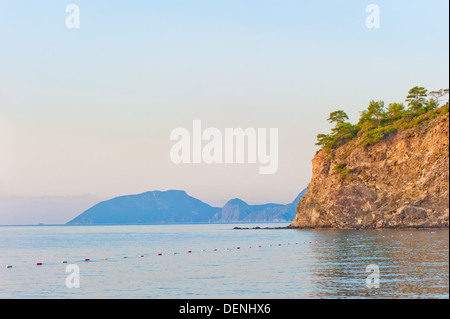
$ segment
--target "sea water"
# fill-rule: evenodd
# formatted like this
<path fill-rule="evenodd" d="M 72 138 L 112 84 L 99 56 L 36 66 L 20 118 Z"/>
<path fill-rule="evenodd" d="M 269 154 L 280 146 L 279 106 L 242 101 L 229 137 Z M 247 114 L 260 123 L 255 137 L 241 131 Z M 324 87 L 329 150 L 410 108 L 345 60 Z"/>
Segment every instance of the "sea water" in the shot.
<path fill-rule="evenodd" d="M 0 298 L 168 298 L 172 299 L 223 298 L 243 299 L 340 298 L 449 298 L 449 238 L 447 230 L 374 230 L 367 231 L 264 229 L 266 227 L 280 227 L 286 224 L 195 224 L 189 225 L 79 226 L 0 226 Z M 74 275 L 73 269 L 77 269 L 78 288 L 68 285 L 68 278 Z M 258 226 L 263 229 L 236 230 L 235 226 L 252 228 Z"/>

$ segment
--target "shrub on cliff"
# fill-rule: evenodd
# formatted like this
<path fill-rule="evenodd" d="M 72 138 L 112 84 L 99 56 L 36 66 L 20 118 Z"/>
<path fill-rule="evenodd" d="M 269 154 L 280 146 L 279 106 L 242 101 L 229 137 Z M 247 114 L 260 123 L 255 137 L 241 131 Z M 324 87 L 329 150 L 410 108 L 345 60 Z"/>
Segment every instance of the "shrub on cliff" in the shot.
<path fill-rule="evenodd" d="M 403 103 L 391 103 L 386 110 L 384 101 L 371 101 L 368 108 L 362 112 L 358 124 L 354 125 L 350 123 L 347 115 L 344 111 L 340 110 L 331 113 L 328 121 L 335 124 L 331 134 L 318 134 L 316 145 L 320 146 L 328 152 L 337 147 L 348 143 L 356 138 L 361 138 L 357 145 L 361 147 L 372 145 L 385 138 L 389 135 L 400 130 L 420 126 L 437 117 L 449 113 L 448 103 L 442 107 L 438 108 L 439 99 L 448 93 L 448 89 L 430 92 L 430 98 L 426 101 L 427 91 L 425 88 L 416 86 L 409 91 L 406 98 L 409 108 L 406 110 Z"/>
<path fill-rule="evenodd" d="M 316 145 L 322 146 L 327 149 L 342 145 L 346 143 L 356 137 L 359 129 L 358 127 L 348 122 L 348 117 L 346 113 L 341 110 L 337 110 L 339 111 L 332 112 L 328 120 L 331 123 L 335 123 L 335 127 L 331 129 L 332 133 L 328 135 L 324 134 L 317 135 L 318 141 Z"/>

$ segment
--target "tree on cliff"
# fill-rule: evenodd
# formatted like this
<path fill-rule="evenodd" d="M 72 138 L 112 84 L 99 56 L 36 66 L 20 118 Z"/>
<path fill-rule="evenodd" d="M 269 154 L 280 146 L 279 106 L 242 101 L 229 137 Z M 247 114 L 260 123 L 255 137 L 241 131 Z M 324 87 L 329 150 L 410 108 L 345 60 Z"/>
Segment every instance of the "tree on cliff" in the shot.
<path fill-rule="evenodd" d="M 406 100 L 406 103 L 407 101 L 410 108 L 409 109 L 414 112 L 418 113 L 424 105 L 426 101 L 427 93 L 427 89 L 420 87 L 416 86 L 409 90 Z"/>
<path fill-rule="evenodd" d="M 343 144 L 354 138 L 358 132 L 358 128 L 354 125 L 348 122 L 348 115 L 342 110 L 331 112 L 328 121 L 331 123 L 335 123 L 335 127 L 331 129 L 332 133 L 330 135 L 322 134 L 317 135 L 318 142 L 315 144 L 323 147 L 327 149 Z"/>
<path fill-rule="evenodd" d="M 360 126 L 362 131 L 366 131 L 375 127 L 379 127 L 383 118 L 385 118 L 386 114 L 384 107 L 384 101 L 376 101 L 372 100 L 369 105 L 368 109 L 362 112 L 361 111 L 361 116 L 359 121 L 358 126 Z"/>
<path fill-rule="evenodd" d="M 449 89 L 441 89 L 439 90 L 430 92 L 428 95 L 432 98 L 435 102 L 436 107 L 439 107 L 439 99 L 444 96 L 448 94 L 449 93 Z"/>
<path fill-rule="evenodd" d="M 409 91 L 406 101 L 408 102 L 409 107 L 406 111 L 403 103 L 390 103 L 386 111 L 384 102 L 372 100 L 365 111 L 361 112 L 361 116 L 357 125 L 352 125 L 348 120 L 348 116 L 344 111 L 340 110 L 330 113 L 328 121 L 335 124 L 335 127 L 331 129 L 331 134 L 318 134 L 316 145 L 320 146 L 328 152 L 341 145 L 346 144 L 357 137 L 361 137 L 359 141 L 355 146 L 365 147 L 373 144 L 383 139 L 393 133 L 403 129 L 420 126 L 438 116 L 448 113 L 448 102 L 445 106 L 439 107 L 439 99 L 449 93 L 448 90 L 442 90 L 430 92 L 431 98 L 427 100 L 427 91 L 425 88 L 416 86 Z"/>
<path fill-rule="evenodd" d="M 405 110 L 404 105 L 403 103 L 390 103 L 387 110 L 387 117 L 393 120 L 395 120 L 401 118 Z"/>
<path fill-rule="evenodd" d="M 331 123 L 336 123 L 336 126 L 343 124 L 349 119 L 347 114 L 343 111 L 341 110 L 340 110 L 330 113 L 328 120 Z"/>

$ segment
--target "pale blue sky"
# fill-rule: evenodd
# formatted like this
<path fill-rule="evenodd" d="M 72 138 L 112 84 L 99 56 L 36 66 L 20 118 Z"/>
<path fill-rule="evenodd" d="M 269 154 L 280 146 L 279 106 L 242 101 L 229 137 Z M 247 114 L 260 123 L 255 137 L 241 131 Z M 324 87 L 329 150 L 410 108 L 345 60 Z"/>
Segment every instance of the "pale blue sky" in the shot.
<path fill-rule="evenodd" d="M 106 198 L 158 189 L 183 189 L 193 196 L 208 202 L 238 197 L 249 202 L 290 202 L 308 183 L 311 176 L 311 160 L 316 151 L 316 135 L 330 130 L 326 120 L 331 110 L 344 109 L 354 122 L 371 99 L 402 102 L 410 88 L 418 84 L 432 90 L 448 87 L 449 8 L 447 0 L 417 1 L 276 1 L 272 0 L 148 1 L 40 1 L 0 0 L 0 157 L 0 196 L 78 196 L 87 194 Z M 276 175 L 264 176 L 258 174 L 258 165 L 193 165 L 175 166 L 169 159 L 170 131 L 177 127 L 191 128 L 193 119 L 200 119 L 204 125 L 223 129 L 227 127 L 279 127 L 279 169 Z M 381 29 L 366 29 L 366 5 L 377 4 L 381 11 Z M 80 29 L 66 29 L 66 4 L 76 3 L 80 9 Z"/>

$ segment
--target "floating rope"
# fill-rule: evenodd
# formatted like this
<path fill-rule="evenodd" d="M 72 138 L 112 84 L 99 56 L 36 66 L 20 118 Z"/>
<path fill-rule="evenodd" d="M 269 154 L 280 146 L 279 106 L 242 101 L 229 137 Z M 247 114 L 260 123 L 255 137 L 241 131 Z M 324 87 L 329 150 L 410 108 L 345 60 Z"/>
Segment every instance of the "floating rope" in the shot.
<path fill-rule="evenodd" d="M 362 238 L 365 239 L 394 238 L 394 235 L 386 236 L 377 236 L 359 237 L 361 238 L 354 237 L 338 239 L 333 239 L 334 242 L 339 241 L 357 241 Z M 158 256 L 163 256 L 163 252 L 159 252 L 157 253 L 141 254 L 135 257 L 126 256 L 122 256 L 121 260 L 132 258 L 143 258 L 147 256 L 155 254 Z M 275 245 L 269 244 L 265 247 L 278 247 L 292 245 L 299 245 L 298 242 L 293 243 L 287 242 L 289 243 L 279 243 Z M 187 250 L 186 253 L 191 254 L 200 252 L 209 252 L 205 248 L 200 251 Z M 317 240 L 313 242 L 315 243 L 324 243 L 328 244 L 331 240 L 327 239 L 325 240 Z M 89 258 L 84 258 L 81 262 L 91 262 L 96 261 Z M 107 257 L 102 259 L 97 259 L 97 261 L 104 260 L 120 260 L 116 259 Z M 413 233 L 405 234 L 406 235 L 401 234 L 397 237 L 409 236 L 408 235 L 412 237 Z M 37 262 L 35 266 L 43 266 L 44 264 L 43 262 Z M 13 265 L 7 265 L 4 267 L 7 269 L 13 268 Z M 241 250 L 242 246 L 236 246 L 234 250 Z M 66 260 L 61 260 L 60 264 L 61 263 L 66 264 L 69 262 Z M 217 252 L 219 251 L 218 247 L 211 250 L 213 252 Z M 302 244 L 310 244 L 314 241 L 306 241 Z M 231 251 L 231 248 L 223 248 L 223 251 Z M 183 254 L 179 252 L 174 252 L 172 254 L 174 255 Z M 259 245 L 254 247 L 262 248 L 264 245 Z M 434 234 L 437 232 L 428 232 L 428 234 Z M 47 265 L 51 265 L 54 263 L 44 263 Z M 247 247 L 251 250 L 252 245 Z M 81 261 L 73 261 L 75 262 L 79 262 Z M 164 254 L 169 254 L 168 252 Z"/>

